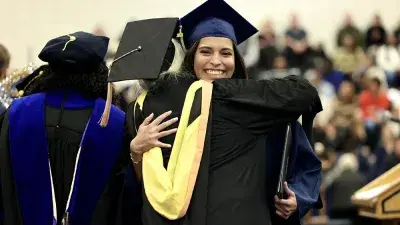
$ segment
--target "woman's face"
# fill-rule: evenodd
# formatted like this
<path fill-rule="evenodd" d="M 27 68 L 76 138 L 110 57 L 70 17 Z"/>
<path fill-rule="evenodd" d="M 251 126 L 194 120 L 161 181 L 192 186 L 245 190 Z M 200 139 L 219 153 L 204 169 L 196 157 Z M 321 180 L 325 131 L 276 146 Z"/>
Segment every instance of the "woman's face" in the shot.
<path fill-rule="evenodd" d="M 195 53 L 194 60 L 194 71 L 198 79 L 209 81 L 224 78 L 231 78 L 234 72 L 235 66 L 235 57 L 234 52 L 233 43 L 230 39 L 222 37 L 206 37 L 201 39 Z"/>

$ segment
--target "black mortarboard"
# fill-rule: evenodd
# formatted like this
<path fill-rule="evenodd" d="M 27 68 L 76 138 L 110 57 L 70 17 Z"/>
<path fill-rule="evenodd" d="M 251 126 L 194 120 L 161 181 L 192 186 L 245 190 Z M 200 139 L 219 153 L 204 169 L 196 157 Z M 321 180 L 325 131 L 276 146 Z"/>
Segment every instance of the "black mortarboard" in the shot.
<path fill-rule="evenodd" d="M 189 13 L 180 20 L 185 43 L 186 47 L 189 48 L 197 41 L 204 37 L 225 37 L 230 39 L 237 45 L 238 45 L 259 31 L 228 4 L 223 0 L 207 0 L 207 1 Z"/>
<path fill-rule="evenodd" d="M 169 49 L 173 49 L 171 44 L 171 40 L 175 35 L 177 30 L 178 18 L 158 18 L 154 19 L 150 19 L 135 21 L 127 23 L 117 50 L 114 61 L 111 66 L 108 81 L 113 82 L 125 80 L 146 79 L 157 79 L 161 71 Z"/>
<path fill-rule="evenodd" d="M 177 18 L 158 18 L 154 19 L 139 20 L 127 23 L 125 28 L 114 59 L 110 67 L 108 82 L 109 82 L 108 89 L 107 102 L 100 123 L 101 126 L 106 126 L 108 122 L 112 98 L 112 82 L 115 82 L 125 80 L 148 79 L 157 79 L 165 66 L 168 57 L 174 57 L 170 50 L 174 49 L 171 44 L 171 40 L 176 33 L 179 19 Z"/>
<path fill-rule="evenodd" d="M 61 36 L 53 39 L 47 42 L 47 43 L 40 53 L 38 57 L 43 61 L 48 62 L 49 64 L 62 66 L 66 68 L 73 68 L 86 67 L 99 64 L 99 63 L 103 62 L 108 48 L 109 38 L 102 36 L 98 36 L 88 33 L 79 31 L 81 32 L 74 32 L 76 33 Z"/>

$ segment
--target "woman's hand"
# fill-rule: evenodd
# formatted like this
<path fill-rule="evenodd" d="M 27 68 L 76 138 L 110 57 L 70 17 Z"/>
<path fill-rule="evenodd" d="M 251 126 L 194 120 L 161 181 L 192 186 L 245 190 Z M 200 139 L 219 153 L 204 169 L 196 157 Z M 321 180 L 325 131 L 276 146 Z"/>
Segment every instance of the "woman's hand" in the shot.
<path fill-rule="evenodd" d="M 138 129 L 136 137 L 132 140 L 130 144 L 130 148 L 132 155 L 136 158 L 140 158 L 143 154 L 145 152 L 155 147 L 167 148 L 171 148 L 171 145 L 164 143 L 160 142 L 159 139 L 177 132 L 177 128 L 166 130 L 165 129 L 178 121 L 178 118 L 173 118 L 167 121 L 162 123 L 167 117 L 171 115 L 172 111 L 168 111 L 159 116 L 151 122 L 154 116 L 153 113 L 145 119 Z"/>
<path fill-rule="evenodd" d="M 284 183 L 284 188 L 286 193 L 288 197 L 287 199 L 279 199 L 275 194 L 275 202 L 276 214 L 281 217 L 285 219 L 288 219 L 290 215 L 292 215 L 297 209 L 297 202 L 296 197 L 294 192 L 288 188 L 287 182 Z"/>

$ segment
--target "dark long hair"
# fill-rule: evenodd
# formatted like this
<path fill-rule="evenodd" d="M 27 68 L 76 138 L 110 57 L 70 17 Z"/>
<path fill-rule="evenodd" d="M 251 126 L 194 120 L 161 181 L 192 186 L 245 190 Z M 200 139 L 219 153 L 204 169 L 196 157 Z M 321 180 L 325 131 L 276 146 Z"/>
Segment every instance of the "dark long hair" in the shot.
<path fill-rule="evenodd" d="M 97 66 L 90 71 L 78 72 L 80 71 L 69 71 L 54 65 L 44 65 L 37 69 L 34 73 L 42 73 L 32 82 L 25 88 L 24 95 L 28 95 L 41 92 L 46 92 L 54 90 L 66 89 L 71 90 L 78 92 L 84 96 L 88 98 L 99 98 L 107 99 L 108 69 L 104 61 Z M 113 93 L 114 103 L 117 103 L 119 96 Z"/>
<path fill-rule="evenodd" d="M 247 71 L 245 65 L 244 66 L 244 61 L 237 48 L 235 44 L 233 44 L 234 55 L 235 65 L 235 69 L 232 78 L 243 79 L 247 79 L 248 77 Z M 184 59 L 182 66 L 182 71 L 193 74 L 195 74 L 194 69 L 194 58 L 200 41 L 197 41 L 187 52 Z"/>

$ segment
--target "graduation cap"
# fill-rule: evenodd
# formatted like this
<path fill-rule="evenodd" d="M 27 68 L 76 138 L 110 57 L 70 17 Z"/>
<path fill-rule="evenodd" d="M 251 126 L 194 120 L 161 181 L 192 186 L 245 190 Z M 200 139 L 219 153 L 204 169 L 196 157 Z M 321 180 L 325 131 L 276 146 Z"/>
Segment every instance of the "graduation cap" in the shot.
<path fill-rule="evenodd" d="M 182 32 L 179 34 L 184 41 L 186 47 L 189 48 L 197 41 L 204 37 L 225 37 L 230 39 L 237 45 L 238 45 L 259 31 L 228 4 L 223 0 L 207 0 L 207 1 L 186 15 L 180 20 Z"/>
<path fill-rule="evenodd" d="M 38 56 L 41 60 L 47 62 L 51 65 L 55 65 L 60 66 L 64 69 L 84 70 L 96 66 L 103 61 L 108 49 L 109 38 L 104 36 L 99 36 L 80 31 L 70 34 L 61 36 L 48 41 L 47 43 Z"/>
<path fill-rule="evenodd" d="M 57 37 L 48 41 L 38 56 L 42 61 L 46 62 L 50 65 L 60 67 L 64 70 L 79 72 L 77 71 L 85 71 L 98 65 L 103 62 L 108 48 L 109 38 L 104 36 L 99 36 L 84 32 L 79 31 L 74 33 Z M 18 96 L 22 97 L 25 91 L 29 86 L 32 83 L 43 74 L 43 66 L 41 66 L 32 73 L 16 84 L 15 86 L 18 91 Z"/>
<path fill-rule="evenodd" d="M 107 126 L 110 112 L 112 97 L 112 82 L 127 80 L 145 79 L 149 80 L 153 79 L 157 79 L 165 66 L 165 59 L 171 56 L 171 40 L 177 32 L 178 18 L 158 18 L 154 19 L 149 19 L 130 22 L 126 25 L 114 59 L 110 67 L 108 82 L 109 82 L 108 89 L 107 101 L 103 115 L 100 121 L 100 126 Z"/>

